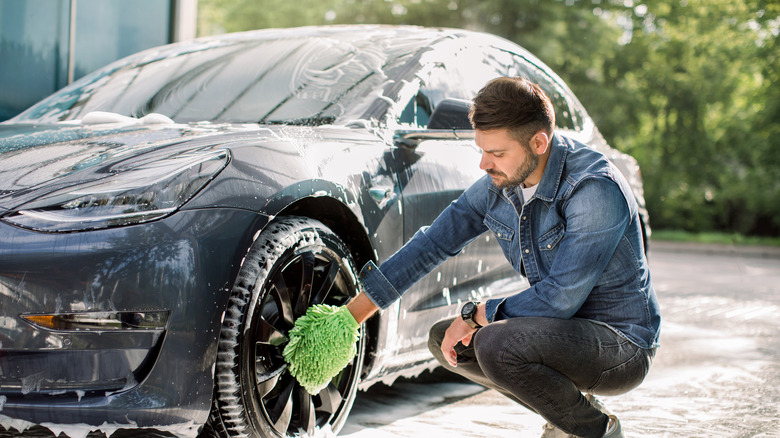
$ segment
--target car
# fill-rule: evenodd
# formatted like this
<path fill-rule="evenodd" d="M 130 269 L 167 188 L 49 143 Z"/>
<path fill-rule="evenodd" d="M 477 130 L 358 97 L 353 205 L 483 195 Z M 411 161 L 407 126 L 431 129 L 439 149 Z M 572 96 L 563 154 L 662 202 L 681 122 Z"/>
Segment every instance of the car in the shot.
<path fill-rule="evenodd" d="M 436 366 L 426 346 L 428 329 L 436 320 L 456 314 L 462 301 L 513 294 L 529 285 L 504 258 L 492 232 L 484 234 L 409 290 L 400 301 L 363 324 L 354 359 L 317 395 L 308 394 L 290 375 L 281 354 L 294 321 L 313 303 L 340 305 L 359 292 L 357 273 L 364 262 L 385 260 L 484 173 L 478 167 L 480 156 L 468 118 L 469 101 L 490 78 L 522 75 L 541 85 L 556 106 L 558 131 L 606 153 L 632 184 L 649 234 L 637 161 L 608 146 L 582 105 L 559 77 L 528 51 L 500 37 L 473 31 L 402 26 L 354 25 L 261 30 L 202 38 L 146 50 L 109 65 L 69 85 L 0 126 L 0 427 L 21 429 L 37 425 L 78 435 L 92 430 L 151 429 L 177 435 L 288 437 L 328 430 L 336 433 L 344 424 L 359 389 L 417 375 Z"/>

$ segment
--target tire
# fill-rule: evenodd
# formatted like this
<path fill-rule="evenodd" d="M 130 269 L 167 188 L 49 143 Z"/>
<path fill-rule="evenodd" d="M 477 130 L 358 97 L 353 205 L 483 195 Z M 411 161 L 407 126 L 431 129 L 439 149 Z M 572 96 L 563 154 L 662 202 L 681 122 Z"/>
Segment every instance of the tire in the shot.
<path fill-rule="evenodd" d="M 287 343 L 287 332 L 310 305 L 320 303 L 335 305 L 343 304 L 358 291 L 356 271 L 347 247 L 332 231 L 316 220 L 298 217 L 286 217 L 273 222 L 255 239 L 242 264 L 227 307 L 220 336 L 215 374 L 215 395 L 207 429 L 212 434 L 223 437 L 286 437 L 315 434 L 318 429 L 332 430 L 335 434 L 341 429 L 352 406 L 358 386 L 366 343 L 363 335 L 358 343 L 356 357 L 318 395 L 310 396 L 289 373 L 281 353 Z"/>

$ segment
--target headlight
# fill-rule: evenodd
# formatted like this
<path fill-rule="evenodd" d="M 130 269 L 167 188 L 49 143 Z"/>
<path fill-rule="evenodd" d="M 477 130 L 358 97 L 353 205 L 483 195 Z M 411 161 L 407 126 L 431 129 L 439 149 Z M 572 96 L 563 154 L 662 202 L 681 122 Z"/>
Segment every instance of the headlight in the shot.
<path fill-rule="evenodd" d="M 30 229 L 53 232 L 77 231 L 135 224 L 162 218 L 174 212 L 189 200 L 226 166 L 229 154 L 225 151 L 210 151 L 206 152 L 189 152 L 122 170 L 102 179 L 56 191 L 16 208 L 13 213 L 3 218 L 6 222 Z"/>

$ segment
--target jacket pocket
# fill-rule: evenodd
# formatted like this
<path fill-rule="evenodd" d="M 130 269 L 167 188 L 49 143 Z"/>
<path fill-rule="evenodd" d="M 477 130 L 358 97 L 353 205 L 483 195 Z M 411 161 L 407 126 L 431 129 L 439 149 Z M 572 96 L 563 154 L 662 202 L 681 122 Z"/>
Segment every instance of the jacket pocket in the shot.
<path fill-rule="evenodd" d="M 550 251 L 556 249 L 557 244 L 563 237 L 565 233 L 565 228 L 563 224 L 559 224 L 543 235 L 538 239 L 539 247 L 541 251 Z"/>
<path fill-rule="evenodd" d="M 483 222 L 494 234 L 498 239 L 511 242 L 514 237 L 514 229 L 504 224 L 487 214 L 484 219 Z"/>
<path fill-rule="evenodd" d="M 547 270 L 549 270 L 557 254 L 557 245 L 561 240 L 565 233 L 565 227 L 563 224 L 559 224 L 536 240 L 538 245 L 540 256 L 541 254 L 540 262 L 545 264 Z"/>

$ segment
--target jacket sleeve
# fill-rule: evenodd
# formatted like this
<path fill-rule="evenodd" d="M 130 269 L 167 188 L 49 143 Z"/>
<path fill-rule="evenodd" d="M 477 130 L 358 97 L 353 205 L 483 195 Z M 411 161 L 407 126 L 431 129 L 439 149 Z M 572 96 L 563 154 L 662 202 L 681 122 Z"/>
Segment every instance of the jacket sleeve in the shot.
<path fill-rule="evenodd" d="M 360 280 L 363 290 L 374 303 L 383 310 L 395 302 L 410 287 L 450 257 L 457 255 L 466 245 L 488 229 L 484 224 L 484 218 L 490 181 L 488 177 L 479 180 L 470 187 L 457 199 L 450 204 L 434 221 L 431 225 L 418 230 L 408 242 L 378 267 L 371 260 L 361 269 Z"/>

